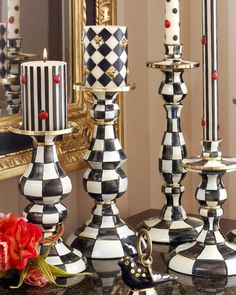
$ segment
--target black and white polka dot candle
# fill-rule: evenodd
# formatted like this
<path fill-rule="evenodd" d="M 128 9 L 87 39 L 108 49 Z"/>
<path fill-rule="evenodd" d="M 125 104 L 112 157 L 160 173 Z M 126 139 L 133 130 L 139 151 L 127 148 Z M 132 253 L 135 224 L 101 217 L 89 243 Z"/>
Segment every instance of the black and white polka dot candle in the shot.
<path fill-rule="evenodd" d="M 211 141 L 217 141 L 218 139 L 218 77 L 218 53 L 217 30 L 217 0 L 203 0 L 202 4 L 203 6 L 203 34 L 202 38 L 203 54 L 203 77 L 204 85 L 203 104 L 204 106 L 203 111 L 203 115 L 202 124 L 204 132 L 204 140 Z"/>
<path fill-rule="evenodd" d="M 170 44 L 168 45 L 174 44 L 172 45 L 180 44 L 180 21 L 179 4 L 179 0 L 166 0 L 166 10 L 165 29 L 165 44 Z"/>
<path fill-rule="evenodd" d="M 67 66 L 65 62 L 55 61 L 34 61 L 21 64 L 21 77 L 22 99 L 22 127 L 24 130 L 35 131 L 48 131 L 63 130 L 67 128 Z"/>
<path fill-rule="evenodd" d="M 7 38 L 9 39 L 15 39 L 20 38 L 20 0 L 8 0 L 8 19 Z"/>
<path fill-rule="evenodd" d="M 108 25 L 104 26 L 86 26 L 84 32 L 84 55 L 85 77 L 85 85 L 88 87 L 117 87 L 126 86 L 127 76 L 128 51 L 127 28 L 123 26 L 111 26 Z"/>

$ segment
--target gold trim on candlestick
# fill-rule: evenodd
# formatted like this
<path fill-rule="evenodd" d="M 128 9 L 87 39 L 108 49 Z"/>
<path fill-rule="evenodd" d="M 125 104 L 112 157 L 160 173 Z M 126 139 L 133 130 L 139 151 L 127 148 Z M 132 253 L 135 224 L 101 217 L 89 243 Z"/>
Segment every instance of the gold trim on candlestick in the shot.
<path fill-rule="evenodd" d="M 190 170 L 201 171 L 207 171 L 211 172 L 212 171 L 219 172 L 224 171 L 228 172 L 231 171 L 235 171 L 236 169 L 236 159 L 234 158 L 232 158 L 232 162 L 234 160 L 231 165 L 227 166 L 206 166 L 202 165 L 198 162 L 195 162 L 196 164 L 192 163 L 194 162 L 189 163 L 184 163 L 183 161 L 183 167 Z M 199 157 L 199 161 L 201 161 L 201 157 Z M 222 161 L 218 161 L 219 163 Z"/>
<path fill-rule="evenodd" d="M 200 209 L 209 210 L 207 211 L 214 210 L 218 210 L 223 208 L 219 205 L 217 206 L 213 206 L 211 207 L 206 205 L 202 205 Z"/>
<path fill-rule="evenodd" d="M 177 60 L 172 59 L 167 59 L 167 60 L 148 62 L 146 63 L 147 67 L 155 69 L 172 70 L 190 69 L 199 67 L 201 63 L 197 62 L 186 61 L 179 59 L 181 60 L 175 59 Z M 170 64 L 166 64 L 167 61 L 171 62 Z"/>
<path fill-rule="evenodd" d="M 136 84 L 132 82 L 131 82 L 127 84 L 128 85 L 117 87 L 89 87 L 84 85 L 86 84 L 82 83 L 77 83 L 73 85 L 73 89 L 77 91 L 86 92 L 122 92 L 127 92 L 136 88 Z"/>
<path fill-rule="evenodd" d="M 50 131 L 35 131 L 23 130 L 22 127 L 22 123 L 20 123 L 15 126 L 10 127 L 10 129 L 9 130 L 14 133 L 22 135 L 35 136 L 56 136 L 71 133 L 76 126 L 76 123 L 74 122 L 69 121 L 68 123 L 68 127 L 67 129 Z"/>
<path fill-rule="evenodd" d="M 95 201 L 96 204 L 103 205 L 111 205 L 117 203 L 113 200 L 111 201 Z"/>
<path fill-rule="evenodd" d="M 34 60 L 39 58 L 39 55 L 37 54 L 30 54 L 19 52 L 10 52 L 7 54 L 7 58 L 10 62 L 11 60 L 22 61 L 27 61 Z"/>

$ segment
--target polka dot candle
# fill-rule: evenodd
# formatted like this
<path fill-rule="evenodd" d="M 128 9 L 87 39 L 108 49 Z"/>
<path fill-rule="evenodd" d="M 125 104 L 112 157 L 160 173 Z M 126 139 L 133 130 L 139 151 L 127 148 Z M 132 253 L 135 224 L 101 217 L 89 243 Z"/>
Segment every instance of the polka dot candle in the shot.
<path fill-rule="evenodd" d="M 180 21 L 179 4 L 179 0 L 166 0 L 166 10 L 165 29 L 165 44 L 170 44 L 168 45 L 175 44 L 180 44 Z"/>
<path fill-rule="evenodd" d="M 20 38 L 20 0 L 8 0 L 8 29 L 7 38 L 9 39 L 13 39 Z"/>

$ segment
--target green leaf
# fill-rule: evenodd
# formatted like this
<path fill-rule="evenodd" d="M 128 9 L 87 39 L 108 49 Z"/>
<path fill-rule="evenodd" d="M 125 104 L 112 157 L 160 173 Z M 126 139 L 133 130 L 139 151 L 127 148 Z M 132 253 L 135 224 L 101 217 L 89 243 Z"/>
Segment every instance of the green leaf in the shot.
<path fill-rule="evenodd" d="M 43 257 L 39 256 L 36 257 L 36 258 L 32 260 L 32 262 L 35 266 L 36 267 L 37 267 L 39 271 L 41 271 L 46 278 L 51 282 L 55 284 L 56 284 L 54 277 L 48 265 L 45 261 Z"/>
<path fill-rule="evenodd" d="M 68 277 L 79 276 L 92 275 L 92 273 L 84 272 L 83 273 L 71 274 L 64 271 L 58 267 L 54 266 L 50 264 L 48 264 L 49 267 L 53 275 L 53 276 L 58 277 Z"/>
<path fill-rule="evenodd" d="M 21 287 L 21 286 L 23 283 L 25 278 L 26 278 L 28 271 L 29 265 L 28 265 L 21 271 L 20 276 L 20 278 L 19 282 L 17 286 L 10 286 L 10 288 L 15 289 Z"/>

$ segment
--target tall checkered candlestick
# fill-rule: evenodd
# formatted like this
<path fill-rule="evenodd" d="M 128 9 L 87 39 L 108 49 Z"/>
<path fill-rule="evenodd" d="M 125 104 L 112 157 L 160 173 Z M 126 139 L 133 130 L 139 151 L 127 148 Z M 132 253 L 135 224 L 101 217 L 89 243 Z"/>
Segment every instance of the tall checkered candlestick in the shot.
<path fill-rule="evenodd" d="M 46 258 L 46 262 L 55 265 L 72 274 L 84 271 L 86 267 L 82 254 L 78 251 L 65 244 L 61 237 L 63 232 L 63 224 L 68 214 L 67 209 L 61 202 L 70 192 L 72 188 L 70 179 L 62 168 L 58 160 L 55 143 L 58 136 L 65 134 L 70 133 L 74 127 L 72 123 L 67 124 L 67 98 L 66 83 L 67 79 L 66 70 L 66 63 L 57 61 L 40 61 L 23 63 L 21 67 L 22 99 L 23 111 L 22 115 L 23 122 L 21 128 L 13 128 L 12 131 L 19 134 L 30 135 L 33 139 L 33 150 L 32 159 L 30 164 L 19 182 L 19 189 L 22 195 L 26 197 L 31 203 L 24 209 L 24 215 L 27 220 L 41 227 L 43 231 L 44 240 L 40 247 L 40 254 L 49 252 Z"/>
<path fill-rule="evenodd" d="M 182 161 L 187 155 L 186 147 L 180 123 L 180 118 L 182 107 L 182 100 L 187 96 L 187 89 L 183 79 L 184 70 L 199 66 L 198 62 L 190 62 L 182 60 L 182 45 L 178 44 L 174 45 L 170 44 L 165 44 L 165 60 L 156 62 L 148 62 L 148 67 L 161 69 L 165 77 L 160 87 L 159 92 L 165 102 L 164 106 L 167 114 L 167 127 L 162 140 L 159 161 L 159 170 L 164 179 L 165 183 L 162 187 L 162 192 L 164 193 L 166 200 L 159 216 L 144 221 L 138 228 L 145 227 L 149 232 L 154 242 L 174 244 L 195 240 L 201 229 L 202 222 L 195 218 L 188 217 L 181 203 L 182 194 L 184 193 L 184 188 L 182 181 L 186 175 L 186 171 L 182 165 Z M 179 10 L 179 1 L 165 1 L 168 8 L 169 14 L 173 14 L 174 20 Z"/>
<path fill-rule="evenodd" d="M 187 170 L 200 174 L 202 178 L 202 182 L 198 187 L 196 191 L 196 198 L 200 205 L 200 214 L 203 219 L 204 225 L 195 242 L 181 245 L 174 250 L 170 255 L 169 267 L 174 270 L 188 275 L 205 276 L 215 276 L 219 275 L 226 276 L 236 275 L 236 245 L 228 243 L 221 232 L 219 224 L 220 218 L 223 214 L 222 206 L 227 198 L 227 193 L 221 179 L 224 174 L 236 170 L 236 158 L 222 157 L 221 148 L 221 141 L 217 139 L 217 115 L 212 116 L 214 112 L 217 112 L 218 99 L 217 90 L 217 75 L 215 75 L 217 67 L 217 42 L 217 4 L 216 0 L 202 0 L 203 10 L 203 62 L 204 66 L 203 70 L 204 80 L 204 107 L 209 109 L 210 104 L 212 110 L 206 113 L 205 121 L 210 123 L 208 128 L 204 128 L 204 139 L 202 143 L 203 149 L 201 157 L 195 157 L 183 160 L 184 166 Z M 209 86 L 213 84 L 211 93 L 207 92 Z M 211 76 L 208 71 L 212 71 Z M 213 80 L 211 83 L 209 79 Z"/>
<path fill-rule="evenodd" d="M 116 205 L 116 199 L 122 196 L 125 192 L 127 188 L 127 177 L 121 167 L 126 160 L 126 156 L 119 142 L 116 129 L 116 121 L 119 115 L 119 108 L 115 101 L 119 92 L 128 91 L 135 88 L 135 84 L 126 84 L 127 68 L 127 40 L 125 27 L 111 26 L 93 26 L 91 27 L 85 27 L 84 46 L 84 56 L 86 71 L 85 84 L 78 84 L 74 86 L 76 90 L 92 92 L 94 103 L 91 110 L 91 115 L 94 120 L 95 124 L 92 141 L 87 152 L 84 157 L 90 167 L 86 171 L 84 175 L 84 187 L 86 191 L 95 201 L 95 205 L 92 210 L 92 214 L 89 220 L 73 234 L 69 238 L 69 242 L 71 246 L 82 251 L 85 256 L 89 258 L 102 259 L 110 259 L 123 257 L 125 255 L 133 255 L 136 253 L 135 246 L 135 232 L 120 218 L 119 211 Z"/>
<path fill-rule="evenodd" d="M 165 22 L 165 44 L 180 44 L 180 21 L 179 4 L 179 0 L 166 0 L 166 9 L 165 13 L 166 17 Z"/>

